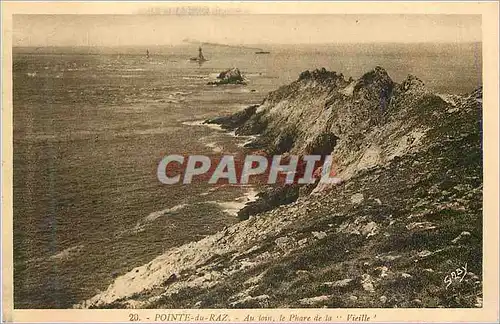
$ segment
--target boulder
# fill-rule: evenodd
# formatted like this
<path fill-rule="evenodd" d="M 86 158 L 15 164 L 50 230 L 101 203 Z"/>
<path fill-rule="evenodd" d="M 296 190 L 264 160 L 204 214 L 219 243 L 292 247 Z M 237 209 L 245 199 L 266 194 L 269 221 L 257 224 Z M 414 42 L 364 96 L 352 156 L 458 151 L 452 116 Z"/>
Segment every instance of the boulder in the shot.
<path fill-rule="evenodd" d="M 363 274 L 362 277 L 361 283 L 364 290 L 369 292 L 371 293 L 375 291 L 372 278 L 371 277 L 369 274 Z"/>
<path fill-rule="evenodd" d="M 274 187 L 266 190 L 259 193 L 257 200 L 249 203 L 238 212 L 238 216 L 240 220 L 246 220 L 250 216 L 267 211 L 271 210 L 278 206 L 282 205 L 286 205 L 291 203 L 297 200 L 299 195 L 299 186 L 294 184 L 295 185 L 289 185 Z"/>
<path fill-rule="evenodd" d="M 260 308 L 267 307 L 269 298 L 270 298 L 269 295 L 260 295 L 258 296 L 253 297 L 251 296 L 247 296 L 229 304 L 231 308 Z"/>
<path fill-rule="evenodd" d="M 335 288 L 341 288 L 346 287 L 350 285 L 354 282 L 354 279 L 348 278 L 340 280 L 333 282 L 326 282 L 322 284 L 325 286 Z"/>
<path fill-rule="evenodd" d="M 351 200 L 352 204 L 357 205 L 358 205 L 362 203 L 364 199 L 364 195 L 360 193 L 357 193 L 351 196 Z"/>
<path fill-rule="evenodd" d="M 464 232 L 461 232 L 459 236 L 458 236 L 450 242 L 452 242 L 454 244 L 456 244 L 471 236 L 471 233 L 467 231 L 462 231 Z"/>
<path fill-rule="evenodd" d="M 313 305 L 327 301 L 332 297 L 328 295 L 321 295 L 323 296 L 319 296 L 313 297 L 300 299 L 298 302 L 302 305 Z"/>
<path fill-rule="evenodd" d="M 320 240 L 326 237 L 327 235 L 326 233 L 322 231 L 318 232 L 313 231 L 312 233 L 313 237 L 314 237 L 319 240 Z"/>

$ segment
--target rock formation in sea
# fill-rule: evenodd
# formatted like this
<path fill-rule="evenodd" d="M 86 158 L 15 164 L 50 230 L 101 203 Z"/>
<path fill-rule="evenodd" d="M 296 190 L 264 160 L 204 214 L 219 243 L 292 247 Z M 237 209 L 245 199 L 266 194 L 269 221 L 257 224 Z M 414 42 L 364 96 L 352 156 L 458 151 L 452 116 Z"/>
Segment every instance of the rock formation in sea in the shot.
<path fill-rule="evenodd" d="M 207 84 L 212 85 L 217 85 L 234 84 L 238 84 L 245 85 L 246 84 L 244 76 L 238 68 L 232 68 L 227 70 L 220 73 L 217 77 L 218 81 L 210 82 Z"/>
<path fill-rule="evenodd" d="M 412 307 L 482 307 L 482 87 L 467 95 L 446 96 L 434 94 L 414 75 L 398 83 L 394 82 L 383 68 L 377 67 L 357 80 L 347 79 L 341 74 L 323 69 L 303 72 L 297 80 L 270 93 L 259 106 L 252 106 L 237 114 L 208 121 L 218 123 L 240 135 L 259 135 L 250 146 L 270 154 L 333 154 L 342 182 L 336 185 L 315 185 L 286 195 L 286 204 L 248 211 L 249 218 L 201 240 L 171 249 L 147 264 L 118 277 L 106 290 L 76 306 L 86 308 L 178 308 L 331 307 L 335 308 Z M 463 266 L 468 267 L 461 280 L 446 280 L 452 271 Z"/>

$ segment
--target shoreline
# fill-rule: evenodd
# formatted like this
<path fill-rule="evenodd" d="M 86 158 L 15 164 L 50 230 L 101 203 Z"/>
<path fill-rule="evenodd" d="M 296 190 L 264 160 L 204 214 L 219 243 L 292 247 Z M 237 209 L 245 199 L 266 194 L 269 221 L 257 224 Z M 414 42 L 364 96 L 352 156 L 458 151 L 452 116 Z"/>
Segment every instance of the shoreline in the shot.
<path fill-rule="evenodd" d="M 248 188 L 243 195 L 236 198 L 232 201 L 222 201 L 214 202 L 218 205 L 226 212 L 234 216 L 238 216 L 238 213 L 250 204 L 258 200 L 263 191 L 257 190 L 256 186 L 249 184 L 245 185 L 239 185 L 238 187 Z M 183 121 L 182 124 L 188 126 L 204 126 L 214 130 L 219 131 L 223 134 L 228 135 L 233 139 L 237 141 L 236 146 L 245 150 L 245 145 L 251 142 L 257 138 L 257 136 L 237 135 L 234 131 L 223 128 L 220 124 L 208 123 L 209 119 L 200 120 L 196 119 L 197 120 Z M 203 144 L 215 153 L 223 153 L 222 146 L 216 141 L 211 141 Z M 200 194 L 204 196 L 210 193 L 210 191 L 217 190 L 216 188 L 212 188 L 207 192 Z M 210 137 L 210 135 L 203 138 L 202 139 Z M 207 201 L 208 204 L 210 201 Z M 236 140 L 240 139 L 240 141 Z"/>

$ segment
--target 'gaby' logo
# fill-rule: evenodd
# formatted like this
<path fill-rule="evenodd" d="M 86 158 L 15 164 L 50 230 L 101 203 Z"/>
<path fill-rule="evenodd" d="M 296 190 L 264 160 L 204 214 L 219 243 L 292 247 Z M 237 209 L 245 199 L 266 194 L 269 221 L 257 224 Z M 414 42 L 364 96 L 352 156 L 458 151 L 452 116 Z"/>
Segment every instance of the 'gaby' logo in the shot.
<path fill-rule="evenodd" d="M 271 184 L 277 183 L 292 184 L 308 184 L 317 182 L 333 184 L 341 181 L 336 175 L 333 165 L 333 159 L 331 155 L 307 155 L 303 156 L 285 155 L 277 155 L 270 157 L 259 155 L 249 155 L 242 157 L 231 155 L 224 155 L 217 157 L 210 157 L 202 155 L 192 155 L 188 156 L 176 155 L 167 155 L 160 162 L 157 169 L 157 176 L 159 181 L 164 184 L 175 184 L 181 182 L 185 184 L 191 184 L 193 180 L 200 181 L 205 181 L 211 184 L 221 184 L 225 183 L 232 184 L 264 183 Z"/>

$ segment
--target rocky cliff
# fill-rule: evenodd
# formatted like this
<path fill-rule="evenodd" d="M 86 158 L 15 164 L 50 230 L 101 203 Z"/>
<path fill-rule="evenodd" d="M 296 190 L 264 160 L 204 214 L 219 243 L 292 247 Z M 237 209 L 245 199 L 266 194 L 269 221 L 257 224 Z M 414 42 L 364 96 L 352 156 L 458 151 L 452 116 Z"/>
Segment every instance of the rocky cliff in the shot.
<path fill-rule="evenodd" d="M 408 76 L 402 83 L 395 83 L 383 68 L 378 67 L 356 80 L 323 69 L 303 72 L 296 81 L 269 94 L 263 102 L 235 115 L 211 121 L 242 135 L 259 135 L 250 146 L 274 154 L 333 154 L 338 173 L 344 182 L 337 185 L 317 186 L 301 193 L 295 201 L 255 215 L 214 235 L 168 251 L 151 262 L 117 278 L 108 289 L 75 307 L 119 308 L 123 307 L 188 308 L 324 307 L 482 307 L 482 153 L 481 146 L 482 88 L 463 96 L 433 95 L 416 76 Z M 467 268 L 462 278 L 450 280 L 451 271 Z"/>

